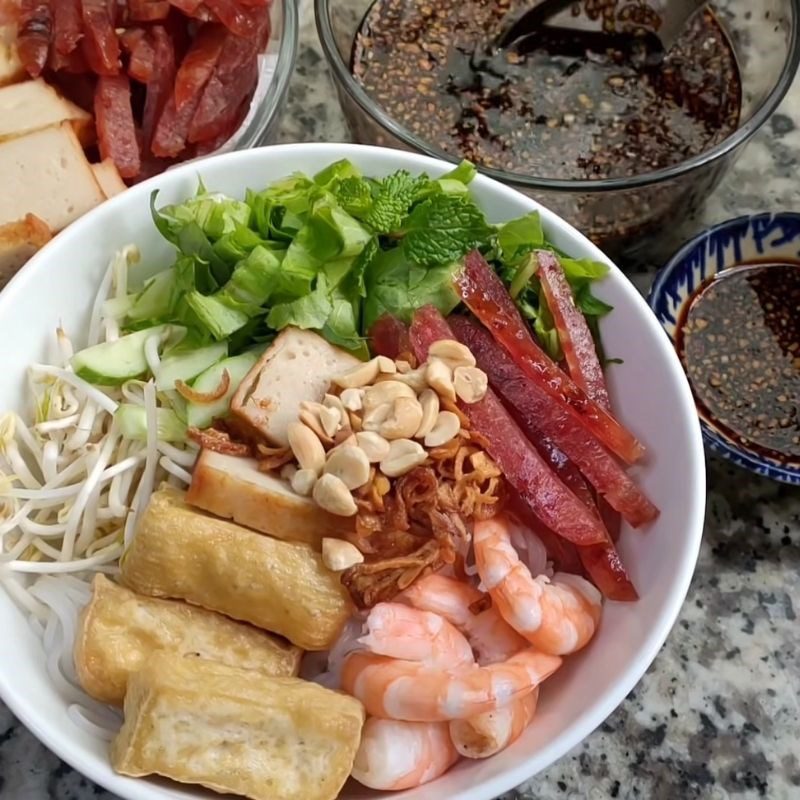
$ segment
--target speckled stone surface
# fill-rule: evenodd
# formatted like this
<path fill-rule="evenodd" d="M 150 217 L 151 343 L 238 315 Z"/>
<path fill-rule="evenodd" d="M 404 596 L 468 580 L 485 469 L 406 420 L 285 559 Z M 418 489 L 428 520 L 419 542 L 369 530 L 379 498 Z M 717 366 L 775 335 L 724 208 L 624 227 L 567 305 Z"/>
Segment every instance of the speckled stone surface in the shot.
<path fill-rule="evenodd" d="M 578 748 L 539 776 L 506 795 L 501 800 L 600 800 L 604 798 L 642 798 L 646 800 L 676 800 L 744 798 L 800 799 L 800 653 L 797 616 L 800 611 L 800 491 L 764 481 L 713 459 L 709 460 L 709 498 L 704 541 L 698 569 L 678 624 L 653 666 L 620 708 Z M 746 212 L 799 208 L 800 198 L 800 78 L 779 111 L 748 148 L 722 186 L 709 201 L 701 218 L 684 224 L 686 237 L 702 226 Z M 113 800 L 113 796 L 78 775 L 47 751 L 0 703 L 0 797 L 4 800 Z M 343 141 L 349 138 L 315 39 L 307 0 L 300 0 L 304 20 L 301 50 L 280 135 L 280 141 Z M 633 277 L 644 290 L 653 274 L 649 270 Z"/>

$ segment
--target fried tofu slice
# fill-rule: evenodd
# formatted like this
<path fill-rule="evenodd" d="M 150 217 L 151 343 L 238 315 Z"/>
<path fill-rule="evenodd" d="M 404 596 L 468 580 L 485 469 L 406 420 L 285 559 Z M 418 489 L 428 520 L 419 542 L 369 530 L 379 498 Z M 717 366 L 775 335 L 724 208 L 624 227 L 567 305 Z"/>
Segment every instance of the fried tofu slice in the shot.
<path fill-rule="evenodd" d="M 106 198 L 110 198 L 124 191 L 127 187 L 119 173 L 113 159 L 107 158 L 99 163 L 90 165 L 94 176 Z"/>
<path fill-rule="evenodd" d="M 361 363 L 353 355 L 331 344 L 318 334 L 311 331 L 288 327 L 280 333 L 240 384 L 232 399 L 231 410 L 233 416 L 256 436 L 262 436 L 275 445 L 288 446 L 288 424 L 297 421 L 302 401 L 320 402 L 323 398 L 333 377 L 341 374 Z"/>
<path fill-rule="evenodd" d="M 52 238 L 52 232 L 45 222 L 32 214 L 28 214 L 22 219 L 8 223 L 0 226 L 0 288 L 42 247 Z"/>
<path fill-rule="evenodd" d="M 92 115 L 62 96 L 44 80 L 40 78 L 18 83 L 0 88 L 0 141 L 21 136 L 66 122 L 71 125 L 82 146 L 87 147 L 95 143 L 94 121 Z"/>
<path fill-rule="evenodd" d="M 233 793 L 257 800 L 334 800 L 349 775 L 358 748 L 365 716 L 363 706 L 354 698 L 296 678 L 277 678 L 201 659 L 158 653 L 130 680 L 124 706 L 125 721 L 111 748 L 111 762 L 117 773 L 135 777 L 157 774 L 183 783 L 200 784 L 221 793 Z"/>
<path fill-rule="evenodd" d="M 281 539 L 305 542 L 320 550 L 322 539 L 327 537 L 342 538 L 353 531 L 353 518 L 334 515 L 326 511 L 310 498 L 299 495 L 292 490 L 287 481 L 259 470 L 255 460 L 204 450 L 195 465 L 192 475 L 192 482 L 187 493 L 187 503 L 208 512 Z"/>
<path fill-rule="evenodd" d="M 183 492 L 167 487 L 154 493 L 137 527 L 136 535 L 121 561 L 121 582 L 132 590 L 149 596 L 181 599 L 281 635 L 305 650 L 326 650 L 335 641 L 352 611 L 348 595 L 337 574 L 326 568 L 319 553 L 306 544 L 278 540 L 202 513 L 187 506 Z"/>
<path fill-rule="evenodd" d="M 103 702 L 122 705 L 130 675 L 141 669 L 155 652 L 164 650 L 181 655 L 192 654 L 207 659 L 279 676 L 297 676 L 303 651 L 286 642 L 248 625 L 234 621 L 217 613 L 181 602 L 144 597 L 111 581 L 101 574 L 96 574 L 92 586 L 92 598 L 81 614 L 74 650 L 74 660 L 78 679 L 87 694 Z"/>

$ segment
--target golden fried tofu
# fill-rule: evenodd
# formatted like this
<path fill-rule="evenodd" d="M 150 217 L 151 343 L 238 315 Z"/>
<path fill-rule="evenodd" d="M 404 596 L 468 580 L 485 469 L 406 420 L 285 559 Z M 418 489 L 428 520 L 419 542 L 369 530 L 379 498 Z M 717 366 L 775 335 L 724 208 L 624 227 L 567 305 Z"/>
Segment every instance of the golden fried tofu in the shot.
<path fill-rule="evenodd" d="M 351 772 L 365 716 L 361 703 L 357 699 L 296 678 L 272 677 L 206 660 L 159 652 L 130 679 L 124 705 L 125 721 L 111 748 L 111 762 L 116 772 L 135 777 L 156 774 L 184 783 L 200 784 L 216 791 L 239 794 L 255 800 L 334 800 Z"/>
<path fill-rule="evenodd" d="M 296 676 L 299 670 L 302 653 L 300 649 L 249 625 L 237 622 L 214 612 L 178 601 L 156 599 L 139 595 L 97 574 L 92 585 L 92 598 L 82 612 L 75 641 L 74 660 L 79 681 L 86 692 L 100 701 L 122 705 L 129 676 L 140 669 L 156 650 L 166 650 L 179 654 L 193 654 L 203 658 L 279 676 Z"/>
<path fill-rule="evenodd" d="M 184 493 L 171 488 L 164 488 L 154 493 L 140 521 L 133 541 L 121 560 L 121 582 L 136 592 L 155 597 L 178 598 L 279 634 L 305 650 L 326 650 L 334 642 L 352 611 L 348 595 L 337 574 L 326 568 L 319 553 L 306 544 L 278 540 L 203 513 L 186 506 Z"/>

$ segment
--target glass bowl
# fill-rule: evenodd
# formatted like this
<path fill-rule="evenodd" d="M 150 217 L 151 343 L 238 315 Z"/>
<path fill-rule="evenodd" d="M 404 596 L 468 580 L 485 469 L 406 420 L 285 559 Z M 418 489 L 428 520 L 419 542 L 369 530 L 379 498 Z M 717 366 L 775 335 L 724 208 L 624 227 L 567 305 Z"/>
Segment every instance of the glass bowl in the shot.
<path fill-rule="evenodd" d="M 675 221 L 695 212 L 724 176 L 751 137 L 763 126 L 786 94 L 800 62 L 800 0 L 718 0 L 711 5 L 734 47 L 742 78 L 742 111 L 739 129 L 707 152 L 667 168 L 631 177 L 599 180 L 557 180 L 483 167 L 480 171 L 529 195 L 569 220 L 623 266 L 648 261 L 662 263 L 678 244 L 674 239 Z M 398 120 L 389 116 L 365 91 L 349 70 L 354 37 L 373 0 L 315 0 L 316 21 L 320 38 L 348 124 L 356 141 L 419 151 L 451 161 L 459 161 L 459 154 L 449 154 L 416 136 Z"/>
<path fill-rule="evenodd" d="M 297 54 L 299 30 L 297 0 L 271 0 L 271 36 L 264 57 L 275 71 L 261 96 L 257 93 L 247 116 L 238 130 L 216 153 L 245 149 L 273 142 L 275 138 L 285 104 L 285 99 L 289 83 L 294 70 Z"/>

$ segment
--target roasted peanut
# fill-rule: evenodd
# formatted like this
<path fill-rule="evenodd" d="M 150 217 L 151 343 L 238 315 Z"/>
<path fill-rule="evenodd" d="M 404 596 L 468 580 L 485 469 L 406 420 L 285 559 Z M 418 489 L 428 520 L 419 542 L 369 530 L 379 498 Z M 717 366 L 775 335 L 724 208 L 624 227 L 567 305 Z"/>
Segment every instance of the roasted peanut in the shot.
<path fill-rule="evenodd" d="M 475 366 L 476 362 L 475 357 L 465 345 L 455 340 L 449 339 L 433 342 L 429 349 L 429 358 L 438 358 L 444 361 L 453 369 L 460 366 L 466 366 L 470 367 Z"/>
<path fill-rule="evenodd" d="M 436 358 L 432 358 L 427 363 L 426 371 L 425 375 L 427 382 L 440 396 L 455 402 L 456 395 L 452 377 L 452 371 L 449 365 L 443 360 Z"/>
<path fill-rule="evenodd" d="M 468 367 L 462 366 L 456 368 L 454 372 L 453 384 L 457 395 L 462 401 L 469 404 L 477 402 L 485 396 L 488 389 L 488 378 L 486 373 L 476 367 Z"/>
<path fill-rule="evenodd" d="M 397 367 L 394 360 L 385 356 L 379 356 L 377 357 L 379 372 L 385 374 L 393 374 L 397 372 Z"/>
<path fill-rule="evenodd" d="M 317 479 L 317 475 L 313 470 L 305 469 L 301 469 L 296 471 L 291 480 L 291 487 L 298 495 L 307 496 L 311 494 Z"/>
<path fill-rule="evenodd" d="M 398 398 L 403 397 L 416 399 L 416 393 L 413 388 L 400 381 L 394 380 L 388 380 L 376 384 L 366 389 L 363 399 L 363 409 L 365 413 L 369 413 L 373 409 L 385 403 L 392 403 Z"/>
<path fill-rule="evenodd" d="M 455 413 L 448 411 L 440 411 L 432 428 L 428 434 L 424 437 L 424 442 L 425 446 L 430 448 L 439 447 L 450 441 L 459 433 L 461 426 L 459 417 Z"/>
<path fill-rule="evenodd" d="M 358 445 L 364 452 L 371 463 L 375 463 L 379 462 L 388 455 L 390 448 L 390 443 L 377 432 L 369 431 L 356 433 L 355 438 Z"/>
<path fill-rule="evenodd" d="M 289 423 L 287 431 L 288 440 L 294 456 L 301 468 L 312 470 L 317 476 L 322 470 L 325 463 L 325 451 L 321 441 L 311 429 L 301 422 Z"/>
<path fill-rule="evenodd" d="M 435 424 L 439 412 L 440 404 L 438 395 L 433 389 L 427 388 L 419 395 L 419 400 L 423 413 L 423 415 L 417 430 L 414 434 L 414 438 L 423 438 L 428 434 Z"/>
<path fill-rule="evenodd" d="M 337 448 L 335 452 L 329 455 L 324 468 L 324 473 L 334 475 L 341 479 L 349 491 L 358 488 L 368 481 L 370 473 L 370 462 L 365 452 L 359 447 L 347 447 L 345 448 Z"/>
<path fill-rule="evenodd" d="M 400 477 L 424 462 L 427 457 L 426 451 L 419 443 L 409 439 L 398 439 L 390 443 L 389 453 L 380 463 L 380 468 L 384 475 L 391 477 Z"/>
<path fill-rule="evenodd" d="M 398 397 L 392 405 L 392 411 L 379 427 L 378 431 L 385 439 L 392 440 L 406 438 L 411 438 L 416 432 L 421 422 L 423 415 L 422 407 L 416 397 Z"/>
<path fill-rule="evenodd" d="M 321 425 L 326 435 L 333 438 L 337 432 L 341 424 L 341 414 L 338 408 L 323 406 L 319 413 L 319 417 Z"/>
<path fill-rule="evenodd" d="M 368 431 L 379 431 L 380 427 L 392 412 L 394 405 L 390 402 L 386 402 L 364 413 L 362 420 L 362 429 Z"/>
<path fill-rule="evenodd" d="M 345 409 L 349 411 L 358 411 L 362 409 L 364 390 L 360 388 L 348 388 L 343 391 L 340 396 L 340 399 Z"/>
<path fill-rule="evenodd" d="M 364 555 L 352 544 L 344 540 L 325 537 L 322 541 L 322 558 L 323 562 L 328 569 L 335 572 L 340 572 L 348 568 L 364 561 Z"/>
<path fill-rule="evenodd" d="M 351 388 L 359 388 L 370 384 L 374 382 L 380 370 L 378 360 L 375 358 L 369 361 L 364 362 L 356 366 L 344 373 L 332 379 L 334 383 L 344 389 Z"/>
<path fill-rule="evenodd" d="M 340 478 L 330 473 L 326 473 L 317 480 L 314 486 L 312 494 L 313 499 L 320 507 L 329 512 L 341 516 L 354 516 L 357 512 L 357 505 L 346 485 Z"/>

